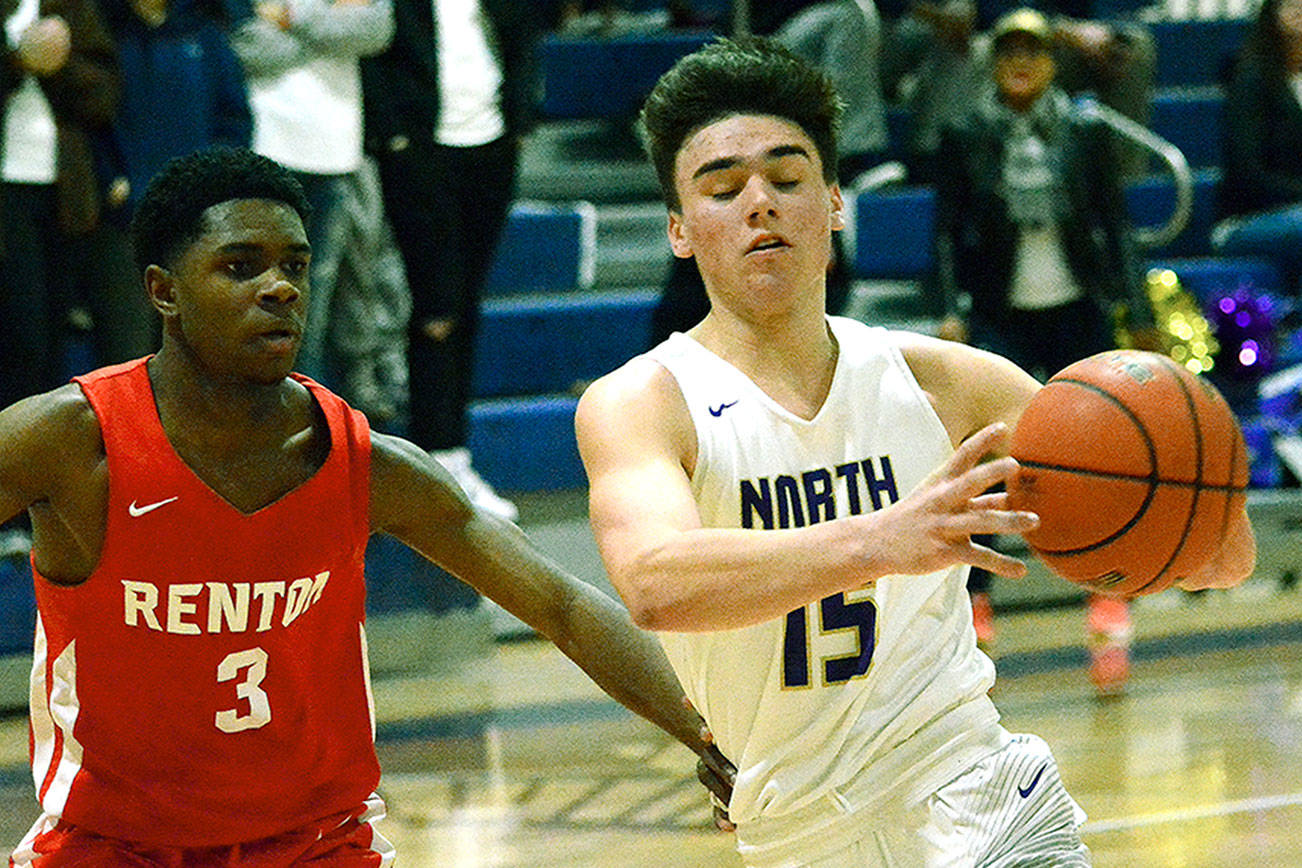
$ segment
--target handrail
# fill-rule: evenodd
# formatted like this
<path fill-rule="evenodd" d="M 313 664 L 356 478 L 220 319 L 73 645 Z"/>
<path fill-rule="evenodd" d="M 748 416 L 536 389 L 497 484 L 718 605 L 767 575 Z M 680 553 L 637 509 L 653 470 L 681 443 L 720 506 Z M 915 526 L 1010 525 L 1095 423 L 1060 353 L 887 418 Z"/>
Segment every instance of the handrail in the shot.
<path fill-rule="evenodd" d="M 1157 154 L 1169 167 L 1175 182 L 1176 202 L 1171 216 L 1166 223 L 1158 227 L 1136 227 L 1134 232 L 1136 241 L 1140 246 L 1149 248 L 1160 247 L 1173 241 L 1187 226 L 1192 213 L 1194 194 L 1193 176 L 1183 152 L 1174 144 L 1123 114 L 1093 98 L 1085 98 L 1078 101 L 1078 106 L 1086 113 L 1098 118 L 1119 134 Z"/>

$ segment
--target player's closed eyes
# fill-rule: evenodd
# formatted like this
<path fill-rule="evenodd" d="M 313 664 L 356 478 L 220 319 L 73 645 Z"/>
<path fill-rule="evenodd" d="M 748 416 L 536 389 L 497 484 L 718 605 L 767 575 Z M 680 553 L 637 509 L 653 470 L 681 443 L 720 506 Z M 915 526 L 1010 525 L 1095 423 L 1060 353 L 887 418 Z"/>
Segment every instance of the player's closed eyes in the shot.
<path fill-rule="evenodd" d="M 736 187 L 730 186 L 726 189 L 714 191 L 705 194 L 715 201 L 728 201 L 735 197 L 740 191 L 741 187 Z M 783 192 L 790 192 L 796 189 L 801 181 L 797 180 L 775 180 L 770 182 L 773 187 Z"/>

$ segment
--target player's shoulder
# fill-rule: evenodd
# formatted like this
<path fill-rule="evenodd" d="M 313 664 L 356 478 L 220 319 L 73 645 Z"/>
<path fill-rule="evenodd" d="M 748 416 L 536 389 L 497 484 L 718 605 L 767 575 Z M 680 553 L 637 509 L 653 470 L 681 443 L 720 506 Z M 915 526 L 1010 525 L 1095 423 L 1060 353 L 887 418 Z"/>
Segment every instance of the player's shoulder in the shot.
<path fill-rule="evenodd" d="M 666 451 L 686 461 L 694 454 L 695 435 L 690 412 L 677 380 L 669 370 L 651 357 L 639 356 L 592 383 L 580 399 L 575 418 L 575 429 L 580 451 L 590 472 L 600 456 L 648 454 Z"/>
<path fill-rule="evenodd" d="M 23 464 L 33 471 L 39 468 L 77 473 L 103 459 L 104 445 L 99 421 L 88 399 L 76 384 L 67 384 L 50 391 L 25 398 L 0 411 L 0 439 L 4 444 L 4 457 L 9 461 Z"/>
<path fill-rule="evenodd" d="M 661 363 L 648 356 L 642 355 L 629 360 L 618 368 L 593 381 L 585 390 L 579 401 L 578 414 L 589 417 L 630 416 L 644 416 L 644 414 L 665 412 L 683 403 L 677 379 Z"/>
<path fill-rule="evenodd" d="M 890 331 L 888 335 L 921 385 L 929 390 L 960 386 L 967 376 L 976 375 L 991 362 L 992 356 L 965 344 L 910 331 Z"/>
<path fill-rule="evenodd" d="M 925 335 L 906 332 L 894 332 L 895 338 L 901 354 L 917 382 L 951 431 L 962 429 L 963 436 L 993 421 L 1014 418 L 1039 388 L 1039 383 L 1007 358 L 966 344 Z"/>
<path fill-rule="evenodd" d="M 98 441 L 100 437 L 100 425 L 89 400 L 78 385 L 71 383 L 25 398 L 0 411 L 0 426 L 11 436 L 27 433 L 51 440 L 79 440 L 90 437 Z"/>

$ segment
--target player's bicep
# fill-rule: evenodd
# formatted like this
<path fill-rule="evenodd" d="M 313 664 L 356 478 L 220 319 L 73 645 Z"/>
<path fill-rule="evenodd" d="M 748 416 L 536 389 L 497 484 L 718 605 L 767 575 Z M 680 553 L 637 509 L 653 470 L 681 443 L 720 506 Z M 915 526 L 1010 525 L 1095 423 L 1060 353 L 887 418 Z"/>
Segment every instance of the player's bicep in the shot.
<path fill-rule="evenodd" d="M 1005 423 L 1010 431 L 1014 430 L 1024 411 L 1041 388 L 1041 384 L 1030 375 L 1008 359 L 990 354 L 984 354 L 988 361 L 982 376 L 972 385 L 977 389 L 979 383 L 984 385 L 984 391 L 978 393 L 983 397 L 978 403 L 979 415 L 973 422 L 975 430 L 997 422 Z"/>
<path fill-rule="evenodd" d="M 372 431 L 370 522 L 373 532 L 390 534 L 415 548 L 426 536 L 461 526 L 470 519 L 473 510 L 457 483 L 437 461 L 409 441 Z"/>
<path fill-rule="evenodd" d="M 678 394 L 655 387 L 627 392 L 618 381 L 596 383 L 582 399 L 576 417 L 576 433 L 589 484 L 589 513 L 594 535 L 613 583 L 623 594 L 622 582 L 635 571 L 638 563 L 673 535 L 700 527 L 700 519 L 684 463 L 692 458 L 690 420 Z"/>

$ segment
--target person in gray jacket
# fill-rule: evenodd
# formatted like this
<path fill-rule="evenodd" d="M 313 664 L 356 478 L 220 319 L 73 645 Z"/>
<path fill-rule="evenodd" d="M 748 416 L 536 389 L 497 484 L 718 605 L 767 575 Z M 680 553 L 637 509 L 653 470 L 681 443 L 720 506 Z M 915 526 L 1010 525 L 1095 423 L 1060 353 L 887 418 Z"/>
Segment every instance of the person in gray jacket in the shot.
<path fill-rule="evenodd" d="M 332 225 L 339 218 L 344 180 L 361 167 L 363 150 L 363 103 L 359 58 L 377 55 L 389 45 L 394 31 L 392 0 L 262 0 L 254 6 L 254 15 L 237 28 L 232 43 L 246 70 L 254 127 L 252 149 L 291 169 L 306 191 L 314 211 L 308 230 L 313 251 L 311 317 L 315 326 L 308 331 L 299 359 L 300 369 L 327 384 L 337 377 L 326 355 L 336 274 L 341 254 Z"/>

